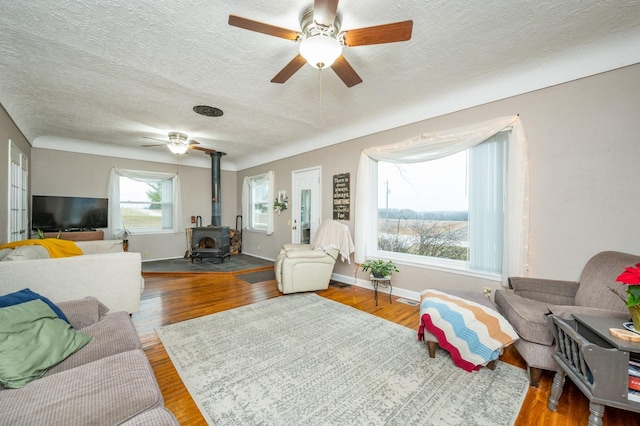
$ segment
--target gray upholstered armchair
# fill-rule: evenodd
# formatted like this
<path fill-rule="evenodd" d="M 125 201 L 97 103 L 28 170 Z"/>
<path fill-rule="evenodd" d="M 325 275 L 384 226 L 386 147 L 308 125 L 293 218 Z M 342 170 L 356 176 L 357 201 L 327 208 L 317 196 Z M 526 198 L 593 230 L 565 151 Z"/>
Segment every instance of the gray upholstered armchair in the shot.
<path fill-rule="evenodd" d="M 615 316 L 628 321 L 629 313 L 623 301 L 608 288 L 621 289 L 622 285 L 614 280 L 627 267 L 640 263 L 640 256 L 617 252 L 609 251 L 599 253 L 590 259 L 583 270 L 579 282 L 519 277 L 509 277 L 509 285 L 514 291 L 496 290 L 495 301 L 499 311 L 512 325 L 521 338 L 515 342 L 515 346 L 527 364 L 531 385 L 537 387 L 543 369 L 555 371 L 557 367 L 552 357 L 554 350 L 554 339 L 548 324 L 546 316 L 550 313 L 565 319 L 571 319 L 573 313 L 604 316 Z"/>

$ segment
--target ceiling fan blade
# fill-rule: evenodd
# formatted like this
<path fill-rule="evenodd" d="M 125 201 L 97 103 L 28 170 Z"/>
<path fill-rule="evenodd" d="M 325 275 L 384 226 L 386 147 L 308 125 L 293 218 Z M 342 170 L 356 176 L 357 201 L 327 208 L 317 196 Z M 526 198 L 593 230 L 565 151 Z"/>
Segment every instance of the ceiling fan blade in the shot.
<path fill-rule="evenodd" d="M 299 54 L 291 60 L 271 81 L 273 83 L 284 83 L 296 72 L 306 63 L 306 60 Z"/>
<path fill-rule="evenodd" d="M 297 40 L 299 36 L 299 33 L 295 31 L 252 20 L 234 15 L 229 15 L 228 23 L 233 26 L 265 34 L 290 40 Z"/>
<path fill-rule="evenodd" d="M 167 145 L 165 144 L 166 145 L 153 144 L 147 144 L 143 145 L 139 145 L 142 147 L 162 147 Z"/>
<path fill-rule="evenodd" d="M 337 58 L 331 66 L 334 71 L 347 87 L 351 87 L 358 84 L 363 81 L 343 56 L 342 55 Z"/>
<path fill-rule="evenodd" d="M 160 139 L 152 137 L 143 136 L 142 138 L 152 140 L 158 141 L 166 144 L 169 142 L 165 139 Z"/>
<path fill-rule="evenodd" d="M 313 8 L 314 10 L 314 14 L 313 18 L 315 22 L 322 25 L 329 26 L 334 23 L 335 17 L 337 12 L 338 0 L 315 0 Z"/>
<path fill-rule="evenodd" d="M 344 44 L 348 46 L 357 46 L 379 44 L 406 41 L 410 39 L 412 34 L 413 20 L 399 22 L 369 27 L 349 30 L 344 33 Z"/>
<path fill-rule="evenodd" d="M 190 147 L 193 145 L 198 145 L 201 144 L 197 141 L 193 140 L 189 140 L 188 143 Z"/>
<path fill-rule="evenodd" d="M 216 150 L 198 146 L 191 146 L 188 148 L 192 149 L 208 153 L 209 154 L 215 153 L 216 151 Z"/>

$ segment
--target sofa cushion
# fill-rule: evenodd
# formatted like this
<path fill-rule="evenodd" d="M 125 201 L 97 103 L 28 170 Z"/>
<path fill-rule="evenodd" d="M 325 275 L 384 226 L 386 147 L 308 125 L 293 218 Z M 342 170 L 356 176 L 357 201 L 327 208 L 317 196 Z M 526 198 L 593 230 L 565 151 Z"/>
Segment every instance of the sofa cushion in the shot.
<path fill-rule="evenodd" d="M 7 256 L 13 252 L 13 249 L 9 248 L 2 248 L 4 249 L 0 249 L 0 261 L 1 261 Z"/>
<path fill-rule="evenodd" d="M 93 254 L 108 253 L 123 252 L 122 240 L 90 240 L 88 241 L 77 241 L 76 244 L 82 251 L 84 255 Z"/>
<path fill-rule="evenodd" d="M 496 290 L 495 296 L 495 300 L 498 310 L 517 331 L 522 339 L 539 344 L 549 346 L 553 344 L 554 339 L 547 322 L 546 315 L 550 313 L 549 307 L 548 303 L 527 299 L 506 290 Z"/>
<path fill-rule="evenodd" d="M 50 258 L 50 255 L 46 248 L 41 246 L 32 245 L 30 246 L 22 246 L 14 248 L 11 253 L 7 254 L 1 261 L 19 261 L 39 259 L 46 259 Z"/>
<path fill-rule="evenodd" d="M 27 288 L 16 292 L 0 296 L 0 308 L 11 306 L 38 299 L 41 300 L 51 308 L 59 318 L 69 323 L 69 320 L 61 309 L 47 298 Z"/>
<path fill-rule="evenodd" d="M 97 297 L 89 296 L 81 299 L 59 302 L 56 305 L 62 310 L 69 320 L 70 324 L 77 329 L 81 329 L 90 325 L 97 323 L 102 317 L 106 315 L 109 309 L 96 298 Z"/>
<path fill-rule="evenodd" d="M 611 251 L 606 251 L 597 254 L 591 258 L 585 266 L 581 275 L 580 282 L 575 298 L 574 304 L 578 306 L 582 306 L 612 310 L 623 312 L 627 312 L 626 304 L 615 294 L 608 289 L 611 288 L 624 291 L 625 287 L 615 281 L 618 275 L 624 271 L 626 267 L 630 267 L 640 262 L 640 256 L 630 254 Z"/>
<path fill-rule="evenodd" d="M 180 425 L 173 413 L 164 407 L 159 407 L 146 411 L 120 425 L 122 426 L 171 426 Z"/>
<path fill-rule="evenodd" d="M 7 388 L 21 388 L 31 381 L 42 376 L 48 368 L 60 362 L 87 344 L 93 338 L 73 329 L 70 325 L 59 318 L 48 305 L 41 300 L 34 300 L 0 309 L 0 383 Z"/>
<path fill-rule="evenodd" d="M 54 374 L 110 356 L 120 353 L 141 348 L 137 333 L 129 316 L 126 312 L 121 311 L 104 316 L 100 321 L 81 329 L 82 333 L 92 337 L 94 339 L 81 349 L 47 371 L 45 377 Z"/>
<path fill-rule="evenodd" d="M 83 255 L 82 250 L 73 241 L 50 238 L 46 238 L 44 239 L 30 239 L 11 242 L 0 245 L 0 248 L 13 248 L 17 250 L 13 253 L 21 251 L 22 247 L 39 246 L 45 248 L 48 254 L 47 258 L 56 258 Z"/>
<path fill-rule="evenodd" d="M 1 423 L 11 425 L 118 425 L 147 410 L 162 406 L 163 400 L 150 365 L 142 350 L 134 350 L 115 355 L 56 374 L 39 379 L 20 389 L 9 389 L 0 391 Z"/>
<path fill-rule="evenodd" d="M 572 320 L 574 314 L 597 316 L 611 318 L 618 318 L 621 322 L 630 320 L 630 316 L 629 312 L 621 312 L 605 309 L 568 305 L 550 305 L 549 309 L 552 314 L 566 320 Z"/>

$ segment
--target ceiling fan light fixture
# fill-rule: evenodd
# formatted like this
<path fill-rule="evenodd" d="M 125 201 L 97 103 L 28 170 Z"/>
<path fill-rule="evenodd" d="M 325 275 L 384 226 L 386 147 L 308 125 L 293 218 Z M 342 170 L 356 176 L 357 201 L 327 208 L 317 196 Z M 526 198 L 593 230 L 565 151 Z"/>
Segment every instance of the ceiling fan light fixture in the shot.
<path fill-rule="evenodd" d="M 188 136 L 185 134 L 176 132 L 172 132 L 168 134 L 169 139 L 169 143 L 167 145 L 169 149 L 173 154 L 180 155 L 187 153 L 189 146 L 187 142 Z"/>
<path fill-rule="evenodd" d="M 170 143 L 167 145 L 169 149 L 173 154 L 180 155 L 187 153 L 189 147 L 185 144 L 174 143 Z"/>
<path fill-rule="evenodd" d="M 339 41 L 335 38 L 321 34 L 305 38 L 301 43 L 299 49 L 300 54 L 313 68 L 322 69 L 331 66 L 336 59 L 342 54 L 342 47 Z"/>

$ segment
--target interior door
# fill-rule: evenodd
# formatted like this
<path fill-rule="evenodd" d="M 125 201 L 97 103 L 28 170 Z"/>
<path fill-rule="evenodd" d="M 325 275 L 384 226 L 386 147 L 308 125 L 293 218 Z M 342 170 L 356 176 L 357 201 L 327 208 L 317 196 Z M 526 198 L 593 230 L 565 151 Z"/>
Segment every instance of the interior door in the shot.
<path fill-rule="evenodd" d="M 29 225 L 28 204 L 28 159 L 13 142 L 9 142 L 9 168 L 10 174 L 9 181 L 8 207 L 9 211 L 8 232 L 8 241 L 12 242 L 27 239 L 29 238 L 28 225 Z"/>
<path fill-rule="evenodd" d="M 297 244 L 302 243 L 312 244 L 316 232 L 321 220 L 321 167 L 311 168 L 292 172 L 292 183 L 293 187 L 292 194 L 292 242 Z"/>

